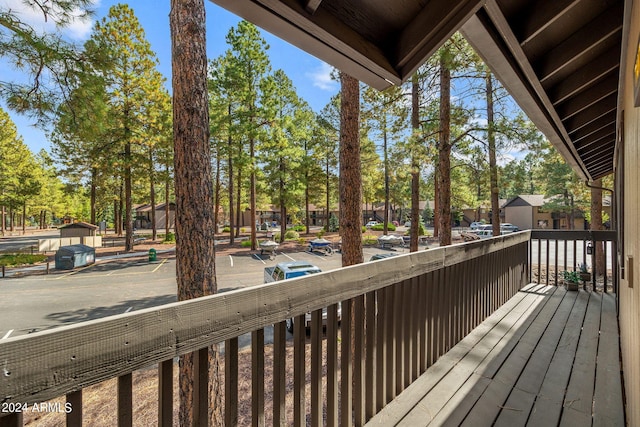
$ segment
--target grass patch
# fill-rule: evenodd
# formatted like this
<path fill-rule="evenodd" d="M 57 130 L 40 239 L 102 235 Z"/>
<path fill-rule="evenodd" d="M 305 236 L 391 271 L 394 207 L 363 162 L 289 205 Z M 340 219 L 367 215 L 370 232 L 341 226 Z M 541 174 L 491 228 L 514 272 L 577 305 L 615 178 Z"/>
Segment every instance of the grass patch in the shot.
<path fill-rule="evenodd" d="M 47 257 L 46 255 L 36 254 L 33 255 L 29 254 L 2 254 L 0 257 L 0 266 L 13 267 L 11 266 L 29 265 L 46 261 Z"/>

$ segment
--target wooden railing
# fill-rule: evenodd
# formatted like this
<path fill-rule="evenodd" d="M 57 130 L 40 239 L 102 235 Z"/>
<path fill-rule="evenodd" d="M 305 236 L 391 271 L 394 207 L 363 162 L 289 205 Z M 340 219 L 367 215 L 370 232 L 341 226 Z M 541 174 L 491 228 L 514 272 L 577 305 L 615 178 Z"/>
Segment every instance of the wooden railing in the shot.
<path fill-rule="evenodd" d="M 197 363 L 195 401 L 197 425 L 207 425 L 209 346 L 224 342 L 224 420 L 227 425 L 236 425 L 244 396 L 237 391 L 240 354 L 239 337 L 251 333 L 251 409 L 253 425 L 265 425 L 265 412 L 275 425 L 362 425 L 395 397 L 435 361 L 527 283 L 529 231 L 485 240 L 423 251 L 272 284 L 263 285 L 115 316 L 5 340 L 0 343 L 0 402 L 6 410 L 67 395 L 67 425 L 82 426 L 83 388 L 118 377 L 118 425 L 132 425 L 132 372 L 158 365 L 158 426 L 172 425 L 174 399 L 173 391 L 174 357 L 194 352 Z M 273 327 L 272 381 L 265 383 L 265 331 Z M 295 327 L 292 341 L 286 337 L 285 320 L 292 317 L 302 326 L 307 311 L 313 316 L 310 331 Z M 15 412 L 0 419 L 2 425 L 22 425 L 22 413 Z M 286 388 L 290 365 L 293 369 L 292 391 Z M 286 356 L 293 345 L 293 356 Z M 285 417 L 292 407 L 292 418 Z M 305 362 L 309 350 L 311 363 Z M 341 321 L 337 316 L 341 304 Z"/>
<path fill-rule="evenodd" d="M 529 276 L 529 281 L 550 285 L 558 285 L 561 281 L 564 271 L 579 271 L 581 264 L 586 265 L 591 279 L 583 281 L 583 288 L 587 289 L 588 284 L 593 290 L 612 291 L 617 294 L 618 285 L 617 270 L 617 236 L 615 231 L 565 230 L 532 230 L 530 243 Z M 603 264 L 599 269 L 597 259 L 597 253 L 601 254 Z"/>

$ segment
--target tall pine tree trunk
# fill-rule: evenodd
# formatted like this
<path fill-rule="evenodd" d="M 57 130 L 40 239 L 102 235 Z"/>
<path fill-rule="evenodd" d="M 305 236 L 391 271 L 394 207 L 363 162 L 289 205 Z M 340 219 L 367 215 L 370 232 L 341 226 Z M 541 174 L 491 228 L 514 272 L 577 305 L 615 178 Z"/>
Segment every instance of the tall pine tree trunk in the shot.
<path fill-rule="evenodd" d="M 359 102 L 359 84 L 356 79 L 341 72 L 341 100 L 340 145 L 339 150 L 340 162 L 340 173 L 339 177 L 340 183 L 340 233 L 342 237 L 342 266 L 354 265 L 363 262 L 361 210 L 362 193 L 360 155 L 359 122 L 360 107 Z"/>
<path fill-rule="evenodd" d="M 221 182 L 220 183 L 221 175 L 220 169 L 221 167 L 221 162 L 219 152 L 218 150 L 216 153 L 216 168 L 214 190 L 215 188 L 214 207 L 214 221 L 216 228 L 216 232 L 220 220 L 219 215 L 220 204 Z"/>
<path fill-rule="evenodd" d="M 25 234 L 26 232 L 26 201 L 24 201 L 22 207 L 22 233 Z"/>
<path fill-rule="evenodd" d="M 235 236 L 239 238 L 240 230 L 241 206 L 241 201 L 242 179 L 242 169 L 238 169 L 237 180 L 236 187 L 237 185 L 236 194 L 236 218 L 235 222 L 236 226 L 235 232 Z"/>
<path fill-rule="evenodd" d="M 389 210 L 389 181 L 388 158 L 388 138 L 387 134 L 386 123 L 384 123 L 383 134 L 383 140 L 384 162 L 384 183 L 385 193 L 383 223 L 383 234 L 388 236 Z M 384 121 L 386 122 L 386 118 Z"/>
<path fill-rule="evenodd" d="M 450 133 L 450 119 L 451 113 L 450 109 L 451 74 L 444 54 L 441 54 L 440 63 L 440 118 L 438 150 L 438 178 L 436 184 L 438 188 L 439 233 L 439 240 L 440 246 L 451 245 L 451 206 L 450 159 L 451 150 Z"/>
<path fill-rule="evenodd" d="M 90 220 L 91 224 L 96 224 L 96 196 L 97 190 L 96 186 L 97 176 L 97 168 L 93 167 L 91 170 L 90 195 Z"/>
<path fill-rule="evenodd" d="M 250 185 L 250 226 L 251 250 L 257 250 L 257 242 L 256 215 L 256 183 L 255 160 L 255 139 L 251 137 L 250 142 L 250 154 L 251 162 Z"/>
<path fill-rule="evenodd" d="M 171 204 L 169 199 L 170 195 L 170 190 L 169 167 L 168 163 L 165 167 L 166 178 L 165 185 L 165 203 L 166 207 L 165 224 L 165 240 L 168 236 L 171 224 L 170 223 Z"/>
<path fill-rule="evenodd" d="M 411 216 L 412 226 L 410 230 L 410 252 L 418 251 L 419 225 L 421 221 L 419 210 L 419 198 L 420 170 L 417 152 L 419 142 L 418 138 L 420 124 L 419 117 L 419 85 L 418 74 L 414 73 L 412 77 L 412 103 L 411 122 L 413 133 L 413 138 L 411 162 Z"/>
<path fill-rule="evenodd" d="M 234 183 L 232 153 L 233 148 L 232 143 L 232 138 L 229 133 L 228 140 L 228 146 L 229 150 L 228 159 L 228 184 L 229 206 L 229 239 L 230 245 L 234 245 Z M 229 106 L 229 117 L 231 117 L 231 106 Z"/>
<path fill-rule="evenodd" d="M 500 213 L 499 200 L 498 175 L 496 155 L 495 127 L 494 118 L 493 86 L 491 73 L 487 70 L 485 78 L 486 86 L 487 120 L 487 133 L 489 156 L 490 178 L 490 190 L 492 217 L 492 226 L 493 236 L 500 236 Z"/>
<path fill-rule="evenodd" d="M 176 205 L 176 274 L 179 301 L 186 300 L 216 293 L 214 233 L 211 170 L 209 139 L 209 124 L 207 90 L 207 68 L 204 0 L 171 0 L 170 22 L 172 45 L 174 147 L 174 162 Z M 219 376 L 218 349 L 215 345 L 210 351 L 209 364 L 208 396 L 212 401 L 209 405 L 207 419 L 201 419 L 197 414 L 206 412 L 195 406 L 199 400 L 199 386 L 196 371 L 196 353 L 181 356 L 179 363 L 179 394 L 180 400 L 179 425 L 190 426 L 222 425 Z"/>
<path fill-rule="evenodd" d="M 152 240 L 156 241 L 157 237 L 156 214 L 156 207 L 155 184 L 155 178 L 153 160 L 153 152 L 150 148 L 149 155 L 149 168 L 150 190 L 151 216 L 152 234 Z M 165 203 L 165 211 L 168 216 L 168 205 L 169 204 Z"/>

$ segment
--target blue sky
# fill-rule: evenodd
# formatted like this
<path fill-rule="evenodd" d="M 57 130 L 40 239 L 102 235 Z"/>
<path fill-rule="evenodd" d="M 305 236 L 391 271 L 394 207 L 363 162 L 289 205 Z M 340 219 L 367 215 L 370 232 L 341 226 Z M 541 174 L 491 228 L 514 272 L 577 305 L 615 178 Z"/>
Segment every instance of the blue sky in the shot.
<path fill-rule="evenodd" d="M 317 113 L 329 102 L 330 97 L 338 92 L 340 86 L 328 78 L 332 67 L 291 45 L 262 30 L 263 36 L 270 46 L 268 53 L 273 70 L 282 69 L 291 78 L 300 96 L 307 101 Z M 170 2 L 166 0 L 161 1 L 143 0 L 129 3 L 145 31 L 147 39 L 150 43 L 160 62 L 159 69 L 167 78 L 167 87 L 171 85 L 171 51 L 169 25 Z M 205 0 L 207 19 L 207 52 L 210 59 L 220 56 L 228 47 L 225 42 L 225 37 L 231 27 L 236 26 L 240 18 Z M 35 152 L 43 148 L 49 151 L 50 145 L 44 132 L 33 127 L 30 119 L 12 112 L 0 100 L 0 106 L 8 112 L 28 146 Z M 77 22 L 65 31 L 65 35 L 71 40 L 81 45 L 90 35 L 94 22 L 107 15 L 111 5 L 124 2 L 101 0 L 95 4 L 96 13 L 91 22 Z M 2 80 L 20 79 L 19 75 L 8 68 L 7 63 L 1 62 Z M 22 15 L 24 20 L 38 27 L 48 27 L 38 17 L 26 12 Z M 21 0 L 0 0 L 0 8 L 22 9 Z"/>

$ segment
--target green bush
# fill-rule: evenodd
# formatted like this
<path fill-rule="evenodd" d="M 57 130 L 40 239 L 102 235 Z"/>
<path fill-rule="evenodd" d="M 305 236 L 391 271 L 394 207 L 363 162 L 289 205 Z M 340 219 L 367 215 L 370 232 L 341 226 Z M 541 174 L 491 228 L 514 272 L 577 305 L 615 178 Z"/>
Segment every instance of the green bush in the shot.
<path fill-rule="evenodd" d="M 47 260 L 47 256 L 39 254 L 33 254 L 35 255 L 27 254 L 4 254 L 0 256 L 0 266 L 17 266 L 36 263 L 43 262 Z"/>
<path fill-rule="evenodd" d="M 378 231 L 383 231 L 384 229 L 384 224 L 377 224 L 373 226 L 372 225 L 371 230 Z M 387 227 L 388 231 L 395 231 L 396 229 L 395 225 L 391 223 L 387 223 Z"/>
<path fill-rule="evenodd" d="M 418 229 L 419 227 L 418 235 L 421 236 L 430 236 L 430 235 L 429 231 L 428 233 L 423 223 L 419 223 Z M 410 235 L 410 229 L 408 229 L 405 233 L 405 235 Z"/>
<path fill-rule="evenodd" d="M 241 242 L 241 247 L 245 248 L 247 247 L 251 247 L 252 242 L 250 241 L 252 240 L 244 240 L 242 241 Z"/>
<path fill-rule="evenodd" d="M 307 242 L 305 238 L 299 238 L 298 241 L 299 244 L 303 246 L 307 245 Z"/>
<path fill-rule="evenodd" d="M 294 232 L 295 231 L 300 232 L 306 231 L 306 226 L 301 224 L 298 224 L 293 227 Z"/>
<path fill-rule="evenodd" d="M 300 236 L 298 232 L 290 229 L 291 230 L 287 230 L 284 236 L 285 238 L 285 240 L 296 240 L 300 238 Z"/>
<path fill-rule="evenodd" d="M 369 234 L 365 234 L 362 239 L 363 245 L 373 245 L 377 244 L 378 241 L 378 237 L 374 235 Z"/>
<path fill-rule="evenodd" d="M 230 232 L 230 228 L 229 226 L 225 226 L 222 231 L 225 232 Z"/>
<path fill-rule="evenodd" d="M 367 232 L 367 228 L 364 226 L 362 226 L 362 232 L 363 234 Z"/>
<path fill-rule="evenodd" d="M 325 235 L 326 231 L 324 228 L 322 229 L 317 234 L 316 232 L 316 237 L 320 239 Z"/>
<path fill-rule="evenodd" d="M 176 238 L 174 233 L 168 232 L 164 237 L 163 242 L 166 243 L 174 243 L 176 242 Z"/>

